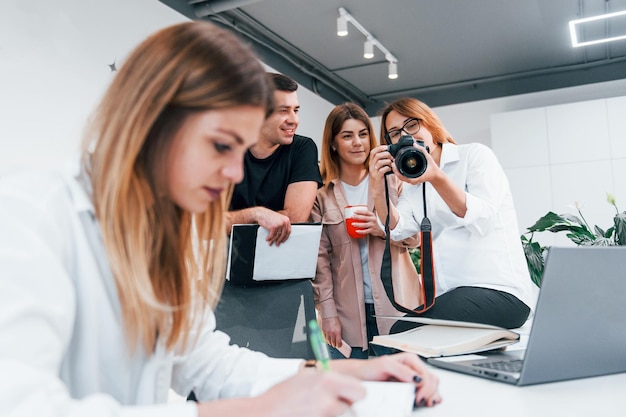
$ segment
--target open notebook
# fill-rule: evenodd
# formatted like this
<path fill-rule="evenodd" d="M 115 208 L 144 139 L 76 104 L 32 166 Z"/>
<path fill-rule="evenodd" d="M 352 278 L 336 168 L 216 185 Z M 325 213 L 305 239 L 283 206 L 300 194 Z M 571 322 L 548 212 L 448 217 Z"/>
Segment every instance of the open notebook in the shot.
<path fill-rule="evenodd" d="M 477 376 L 518 385 L 526 385 L 626 372 L 626 247 L 580 247 L 563 248 L 551 247 L 547 256 L 540 293 L 531 328 L 526 349 L 512 352 L 477 354 L 428 359 L 428 364 Z"/>
<path fill-rule="evenodd" d="M 431 357 L 448 356 L 499 349 L 518 342 L 520 337 L 518 333 L 499 327 L 477 323 L 415 317 L 375 316 L 379 319 L 386 319 L 399 320 L 420 323 L 424 325 L 399 333 L 374 336 L 372 344 L 388 347 L 417 354 L 423 357 Z"/>

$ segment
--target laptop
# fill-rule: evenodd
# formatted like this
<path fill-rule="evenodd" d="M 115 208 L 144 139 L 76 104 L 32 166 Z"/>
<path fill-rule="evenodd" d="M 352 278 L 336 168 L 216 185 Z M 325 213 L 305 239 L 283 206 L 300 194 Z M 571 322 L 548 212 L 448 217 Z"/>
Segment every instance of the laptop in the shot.
<path fill-rule="evenodd" d="M 552 247 L 548 250 L 541 288 L 526 348 L 516 351 L 495 352 L 428 359 L 428 363 L 438 367 L 521 386 L 626 372 L 626 246 L 599 247 L 582 246 L 578 247 Z"/>

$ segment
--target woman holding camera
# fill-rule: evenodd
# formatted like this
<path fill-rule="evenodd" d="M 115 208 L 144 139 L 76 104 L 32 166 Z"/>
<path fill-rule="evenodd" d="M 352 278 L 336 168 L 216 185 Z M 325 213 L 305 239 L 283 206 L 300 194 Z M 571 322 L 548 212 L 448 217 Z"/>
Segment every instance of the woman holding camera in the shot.
<path fill-rule="evenodd" d="M 507 178 L 493 152 L 482 144 L 457 145 L 435 113 L 425 104 L 414 98 L 403 98 L 388 104 L 381 113 L 381 133 L 388 145 L 410 138 L 424 143 L 410 145 L 423 156 L 425 170 L 421 174 L 404 158 L 399 170 L 395 159 L 385 146 L 373 150 L 369 161 L 377 214 L 383 222 L 387 215 L 387 205 L 383 187 L 379 186 L 390 172 L 406 183 L 397 205 L 391 204 L 389 226 L 391 240 L 401 240 L 420 231 L 420 222 L 424 217 L 424 186 L 425 192 L 427 216 L 432 225 L 434 271 L 436 279 L 436 301 L 433 307 L 418 315 L 423 317 L 484 323 L 513 329 L 524 324 L 535 302 L 535 298 L 518 231 L 517 219 Z M 403 331 L 418 325 L 414 323 L 397 321 L 391 332 Z M 394 155 L 398 156 L 402 150 L 392 149 Z"/>
<path fill-rule="evenodd" d="M 356 104 L 346 103 L 335 107 L 327 117 L 323 134 L 321 152 L 321 172 L 325 186 L 318 190 L 312 213 L 312 220 L 324 223 L 318 258 L 316 277 L 313 283 L 316 306 L 321 318 L 321 327 L 327 341 L 331 347 L 330 352 L 333 358 L 366 358 L 373 355 L 368 346 L 374 335 L 387 334 L 394 320 L 377 320 L 374 315 L 402 315 L 392 305 L 379 278 L 386 235 L 377 222 L 368 169 L 369 165 L 370 151 L 377 143 L 371 122 L 366 112 Z M 417 246 L 417 240 L 414 232 L 391 247 L 391 255 L 398 274 L 396 284 L 403 287 L 399 292 L 417 294 L 419 279 L 406 248 Z M 392 202 L 397 202 L 401 182 L 392 177 L 390 183 Z M 346 218 L 344 207 L 363 205 L 350 220 Z M 346 350 L 342 339 L 352 348 L 351 353 Z M 353 220 L 356 230 L 347 231 Z"/>

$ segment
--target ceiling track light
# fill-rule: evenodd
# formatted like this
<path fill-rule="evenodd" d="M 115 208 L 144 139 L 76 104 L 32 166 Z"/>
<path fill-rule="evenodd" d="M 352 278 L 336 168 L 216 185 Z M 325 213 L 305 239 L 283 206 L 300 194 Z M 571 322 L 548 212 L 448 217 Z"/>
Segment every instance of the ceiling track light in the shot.
<path fill-rule="evenodd" d="M 339 16 L 337 19 L 337 36 L 346 36 L 348 33 L 348 21 L 366 38 L 364 45 L 363 56 L 367 59 L 372 59 L 374 56 L 374 47 L 376 47 L 382 52 L 389 64 L 388 79 L 398 79 L 397 65 L 398 59 L 385 47 L 368 31 L 344 8 L 340 6 L 339 10 Z"/>
<path fill-rule="evenodd" d="M 398 62 L 389 62 L 388 67 L 388 78 L 393 80 L 398 78 L 397 63 Z"/>
<path fill-rule="evenodd" d="M 348 24 L 347 26 L 348 21 L 346 17 L 344 15 L 340 15 L 337 19 L 337 35 L 342 37 L 348 35 Z"/>
<path fill-rule="evenodd" d="M 367 39 L 364 44 L 364 52 L 363 54 L 364 58 L 368 59 L 372 59 L 374 56 L 374 46 L 373 42 L 369 39 Z"/>

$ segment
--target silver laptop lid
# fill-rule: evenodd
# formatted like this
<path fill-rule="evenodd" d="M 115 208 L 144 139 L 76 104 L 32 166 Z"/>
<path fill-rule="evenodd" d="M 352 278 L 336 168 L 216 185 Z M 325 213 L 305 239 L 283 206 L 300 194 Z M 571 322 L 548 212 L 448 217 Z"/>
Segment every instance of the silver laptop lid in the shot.
<path fill-rule="evenodd" d="M 542 285 L 522 369 L 519 385 L 523 385 L 626 372 L 626 247 L 581 247 L 563 248 L 551 247 L 547 256 Z"/>

